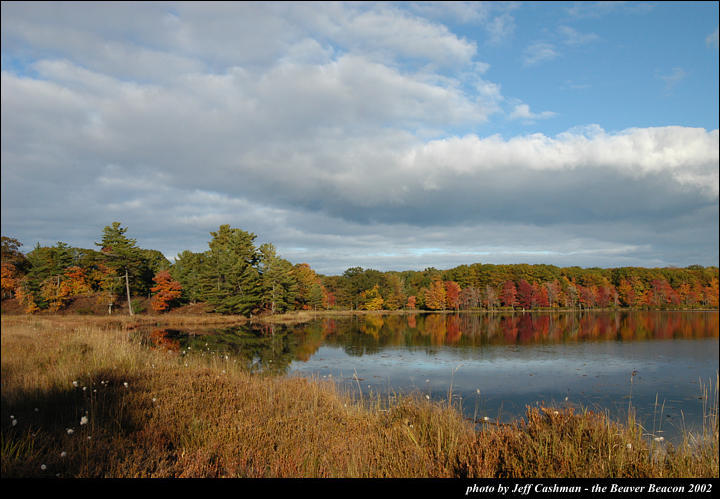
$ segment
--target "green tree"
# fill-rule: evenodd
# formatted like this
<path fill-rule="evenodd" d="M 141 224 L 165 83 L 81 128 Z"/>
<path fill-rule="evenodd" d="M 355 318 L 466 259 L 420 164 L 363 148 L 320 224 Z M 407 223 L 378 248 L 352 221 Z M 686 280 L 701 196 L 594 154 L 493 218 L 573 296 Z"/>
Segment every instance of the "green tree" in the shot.
<path fill-rule="evenodd" d="M 122 228 L 120 222 L 113 222 L 111 226 L 106 226 L 103 230 L 103 236 L 101 242 L 95 244 L 100 247 L 105 259 L 105 263 L 110 269 L 114 270 L 117 276 L 124 277 L 127 296 L 128 309 L 131 316 L 134 315 L 132 307 L 130 291 L 130 278 L 136 279 L 140 277 L 144 269 L 143 260 L 143 256 L 140 249 L 136 245 L 136 240 L 126 237 L 127 228 Z"/>
<path fill-rule="evenodd" d="M 201 273 L 204 269 L 206 257 L 206 253 L 194 253 L 186 249 L 176 257 L 175 261 L 170 270 L 172 277 L 178 281 L 182 286 L 183 290 L 183 299 L 191 303 L 195 303 L 202 300 L 201 277 Z"/>
<path fill-rule="evenodd" d="M 201 297 L 213 306 L 216 312 L 232 314 L 248 314 L 258 305 L 261 292 L 261 284 L 259 272 L 256 267 L 260 256 L 254 245 L 256 235 L 228 225 L 221 225 L 217 232 L 211 232 L 212 237 L 200 276 Z"/>
<path fill-rule="evenodd" d="M 271 313 L 283 312 L 289 309 L 296 298 L 298 290 L 298 284 L 293 271 L 293 265 L 288 261 L 277 256 L 275 248 L 272 244 L 267 243 L 260 246 L 260 262 L 261 288 L 260 300 L 264 307 L 270 309 Z"/>

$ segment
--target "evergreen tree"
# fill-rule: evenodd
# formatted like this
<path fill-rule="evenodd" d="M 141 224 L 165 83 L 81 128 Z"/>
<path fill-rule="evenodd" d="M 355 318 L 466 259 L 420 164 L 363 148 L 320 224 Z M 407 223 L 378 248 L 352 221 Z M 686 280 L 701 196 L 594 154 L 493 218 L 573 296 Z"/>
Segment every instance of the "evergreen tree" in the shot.
<path fill-rule="evenodd" d="M 260 246 L 260 260 L 261 290 L 260 300 L 264 307 L 269 309 L 274 314 L 288 310 L 297 297 L 298 288 L 298 284 L 293 271 L 293 265 L 288 261 L 278 257 L 275 249 L 272 244 L 267 243 Z"/>
<path fill-rule="evenodd" d="M 207 254 L 203 253 L 194 253 L 186 249 L 176 257 L 175 262 L 170 271 L 173 278 L 177 280 L 182 286 L 183 299 L 191 303 L 195 303 L 202 300 L 201 277 L 201 273 L 204 266 Z"/>
<path fill-rule="evenodd" d="M 259 255 L 254 245 L 256 235 L 227 225 L 221 225 L 217 232 L 210 232 L 213 237 L 209 244 L 210 249 L 207 253 L 200 274 L 200 283 L 201 298 L 213 305 L 216 312 L 232 314 L 243 314 L 250 313 L 258 305 L 261 292 L 261 285 L 260 276 L 255 266 L 259 260 Z"/>
<path fill-rule="evenodd" d="M 105 265 L 114 271 L 118 277 L 124 278 L 126 290 L 129 314 L 133 315 L 130 292 L 130 279 L 137 280 L 142 274 L 145 268 L 141 251 L 136 245 L 136 240 L 125 237 L 127 229 L 120 226 L 120 222 L 113 222 L 111 226 L 106 226 L 103 230 L 103 235 L 101 243 L 94 243 L 100 247 L 105 259 Z"/>

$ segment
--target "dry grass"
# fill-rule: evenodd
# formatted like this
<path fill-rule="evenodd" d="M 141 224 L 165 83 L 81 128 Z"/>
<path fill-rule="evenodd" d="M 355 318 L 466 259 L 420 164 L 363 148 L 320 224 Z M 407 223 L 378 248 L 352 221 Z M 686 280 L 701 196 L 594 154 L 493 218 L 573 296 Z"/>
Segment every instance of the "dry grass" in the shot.
<path fill-rule="evenodd" d="M 662 453 L 645 441 L 635 425 L 619 426 L 599 414 L 530 409 L 526 420 L 509 426 L 487 426 L 479 431 L 453 407 L 411 397 L 401 397 L 392 403 L 378 399 L 356 400 L 352 394 L 340 392 L 334 384 L 297 378 L 251 375 L 226 357 L 188 356 L 161 350 L 148 350 L 131 340 L 127 323 L 96 322 L 94 318 L 2 318 L 2 477 L 62 476 L 67 477 L 556 477 L 574 476 L 615 477 L 718 476 L 717 394 L 707 413 L 713 416 L 705 436 L 689 436 L 677 450 L 664 445 Z"/>

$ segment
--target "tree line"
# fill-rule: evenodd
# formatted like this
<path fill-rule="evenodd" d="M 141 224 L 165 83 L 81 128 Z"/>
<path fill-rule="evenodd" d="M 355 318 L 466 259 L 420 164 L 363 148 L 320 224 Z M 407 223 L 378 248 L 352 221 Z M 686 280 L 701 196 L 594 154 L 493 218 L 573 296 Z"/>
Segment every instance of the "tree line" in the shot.
<path fill-rule="evenodd" d="M 358 267 L 348 268 L 342 275 L 326 276 L 318 274 L 306 263 L 294 264 L 280 257 L 271 243 L 255 246 L 256 234 L 223 224 L 211 235 L 207 251 L 197 253 L 183 250 L 171 263 L 160 251 L 140 248 L 118 221 L 104 228 L 96 249 L 75 248 L 61 242 L 54 246 L 36 246 L 26 254 L 20 251 L 22 242 L 2 235 L 2 299 L 15 297 L 28 314 L 41 310 L 61 311 L 78 295 L 92 295 L 112 313 L 124 298 L 130 314 L 134 314 L 132 297 L 150 297 L 153 310 L 163 312 L 187 303 L 204 303 L 216 313 L 246 315 L 305 310 L 351 309 L 364 310 L 455 310 L 617 308 L 718 308 L 718 268 L 695 265 L 684 268 L 654 268 L 626 267 L 605 269 L 522 264 L 504 265 L 482 264 L 462 265 L 446 270 L 428 268 L 422 271 L 380 271 Z"/>

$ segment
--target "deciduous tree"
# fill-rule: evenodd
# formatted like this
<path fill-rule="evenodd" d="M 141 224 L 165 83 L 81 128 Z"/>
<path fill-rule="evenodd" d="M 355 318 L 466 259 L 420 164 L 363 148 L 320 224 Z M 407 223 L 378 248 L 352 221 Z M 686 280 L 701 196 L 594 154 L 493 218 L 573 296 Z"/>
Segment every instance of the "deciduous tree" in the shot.
<path fill-rule="evenodd" d="M 169 271 L 165 270 L 161 270 L 154 276 L 153 281 L 157 284 L 150 289 L 154 294 L 151 300 L 151 306 L 154 311 L 161 312 L 168 310 L 173 304 L 177 300 L 182 296 L 182 288 L 181 284 L 173 279 Z"/>

